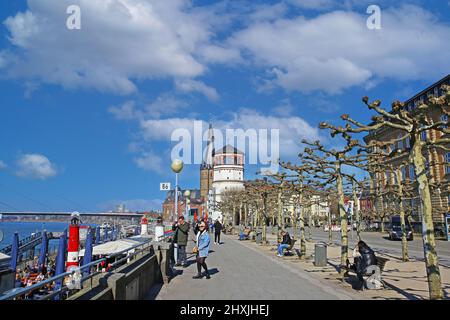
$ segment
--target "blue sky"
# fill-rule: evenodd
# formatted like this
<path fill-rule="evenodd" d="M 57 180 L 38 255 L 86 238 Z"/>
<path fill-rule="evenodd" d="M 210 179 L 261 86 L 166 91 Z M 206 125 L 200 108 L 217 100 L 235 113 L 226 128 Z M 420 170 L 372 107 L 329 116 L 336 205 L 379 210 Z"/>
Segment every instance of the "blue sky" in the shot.
<path fill-rule="evenodd" d="M 338 122 L 338 116 L 347 112 L 363 122 L 370 118 L 360 100 L 365 95 L 383 100 L 388 106 L 393 99 L 404 100 L 449 73 L 450 3 L 446 1 L 378 1 L 381 11 L 381 30 L 368 30 L 366 9 L 373 1 L 335 0 L 246 1 L 54 0 L 31 0 L 26 1 L 1 1 L 0 7 L 0 210 L 109 210 L 121 201 L 133 210 L 158 209 L 164 196 L 159 190 L 159 183 L 175 180 L 170 170 L 170 152 L 176 143 L 169 140 L 171 132 L 178 128 L 192 129 L 194 119 L 204 121 L 204 128 L 210 120 L 217 129 L 280 129 L 280 158 L 293 161 L 299 151 L 301 138 L 320 139 L 329 145 L 339 145 L 339 141 L 332 141 L 316 127 L 320 121 Z M 180 177 L 181 187 L 198 188 L 199 165 L 187 165 Z M 68 30 L 66 8 L 73 3 L 81 8 L 81 30 Z M 246 178 L 253 178 L 258 166 L 246 166 Z"/>

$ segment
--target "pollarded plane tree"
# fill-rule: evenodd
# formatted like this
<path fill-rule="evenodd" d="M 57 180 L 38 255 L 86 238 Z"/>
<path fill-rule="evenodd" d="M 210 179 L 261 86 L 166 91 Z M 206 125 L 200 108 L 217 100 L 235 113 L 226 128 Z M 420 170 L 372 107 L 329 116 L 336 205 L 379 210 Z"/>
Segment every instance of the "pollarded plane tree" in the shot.
<path fill-rule="evenodd" d="M 241 212 L 242 216 L 240 219 L 244 226 L 248 226 L 250 221 L 252 221 L 251 218 L 251 211 L 252 205 L 254 202 L 254 197 L 250 192 L 249 190 L 244 188 L 245 189 L 240 190 L 240 194 L 241 206 L 243 209 L 243 213 Z"/>
<path fill-rule="evenodd" d="M 299 178 L 299 184 L 295 185 L 294 181 L 288 179 L 293 178 L 297 178 L 299 175 L 289 175 L 284 172 L 280 173 L 272 174 L 264 174 L 267 176 L 275 180 L 277 183 L 273 184 L 277 197 L 276 201 L 278 217 L 277 219 L 278 233 L 278 239 L 281 239 L 281 231 L 283 227 L 282 223 L 284 220 L 284 209 L 287 204 L 291 204 L 291 211 L 290 218 L 293 225 L 293 235 L 295 238 L 295 234 L 297 222 L 296 212 L 295 208 L 297 204 L 303 205 L 304 198 L 302 196 L 301 187 L 299 187 L 302 183 Z M 304 221 L 301 212 L 300 215 L 300 224 L 303 225 Z"/>
<path fill-rule="evenodd" d="M 408 161 L 397 162 L 394 166 L 391 161 L 385 161 L 391 159 L 399 155 L 398 149 L 387 152 L 385 147 L 394 145 L 394 140 L 389 141 L 381 142 L 374 141 L 370 146 L 364 145 L 357 151 L 365 153 L 367 158 L 364 164 L 366 170 L 372 172 L 375 192 L 375 197 L 381 204 L 381 211 L 378 215 L 381 219 L 382 232 L 384 232 L 384 218 L 389 214 L 394 215 L 398 213 L 400 217 L 402 236 L 402 261 L 409 261 L 408 252 L 406 226 L 406 219 L 407 217 L 405 209 L 407 198 L 411 193 L 411 183 L 406 180 L 406 174 L 402 172 L 402 168 L 405 169 L 408 165 Z"/>
<path fill-rule="evenodd" d="M 261 205 L 257 207 L 257 216 L 256 221 L 259 222 L 262 220 L 262 240 L 265 245 L 267 242 L 267 226 L 270 221 L 270 217 L 268 213 L 268 209 L 267 202 L 269 194 L 274 188 L 268 184 L 267 181 L 258 179 L 253 181 L 245 183 L 245 188 L 249 190 L 253 194 L 255 195 L 255 199 L 260 199 Z M 257 226 L 260 224 L 258 222 Z"/>
<path fill-rule="evenodd" d="M 348 236 L 347 227 L 348 229 L 347 213 L 345 209 L 344 188 L 343 189 L 345 174 L 342 169 L 344 165 L 356 166 L 360 162 L 361 155 L 353 154 L 353 150 L 358 144 L 358 140 L 352 140 L 350 135 L 346 134 L 341 136 L 343 136 L 347 142 L 346 146 L 338 150 L 325 148 L 318 140 L 313 143 L 304 140 L 301 142 L 309 147 L 304 149 L 304 154 L 300 154 L 303 163 L 307 164 L 309 167 L 308 173 L 315 179 L 321 180 L 324 186 L 335 184 L 338 196 L 338 206 L 341 231 L 341 262 L 340 273 L 343 277 L 348 271 L 343 267 L 347 264 L 348 256 Z"/>
<path fill-rule="evenodd" d="M 296 216 L 294 226 L 294 235 L 296 228 L 296 221 L 298 220 L 300 224 L 300 247 L 301 257 L 304 257 L 306 253 L 305 222 L 305 208 L 312 204 L 310 201 L 314 193 L 313 184 L 316 185 L 316 181 L 312 180 L 308 176 L 308 172 L 312 170 L 311 164 L 303 163 L 299 165 L 294 165 L 289 162 L 279 162 L 280 166 L 285 169 L 295 172 L 297 173 L 293 175 L 288 175 L 288 177 L 295 177 L 297 181 L 289 181 L 287 187 L 292 191 L 294 203 L 293 211 L 293 215 Z M 298 217 L 295 215 L 296 207 L 298 208 Z M 303 155 L 299 153 L 299 157 L 302 161 Z"/>
<path fill-rule="evenodd" d="M 370 179 L 366 178 L 360 181 L 357 180 L 354 175 L 351 176 L 352 190 L 352 195 L 354 206 L 354 212 L 356 219 L 356 228 L 358 241 L 361 240 L 361 224 L 362 219 L 361 206 L 361 198 L 365 190 L 369 188 Z"/>
<path fill-rule="evenodd" d="M 438 97 L 429 96 L 427 102 L 422 101 L 414 110 L 405 108 L 405 104 L 398 101 L 392 102 L 392 110 L 388 111 L 382 108 L 380 99 L 370 103 L 368 97 L 364 97 L 363 101 L 369 110 L 375 111 L 377 115 L 373 116 L 371 124 L 365 124 L 353 119 L 348 115 L 342 115 L 342 119 L 347 122 L 345 127 L 335 127 L 323 122 L 323 126 L 331 129 L 333 133 L 352 133 L 373 132 L 384 127 L 400 131 L 401 135 L 397 141 L 402 141 L 408 138 L 410 142 L 409 162 L 413 164 L 418 185 L 419 193 L 419 199 L 423 213 L 422 218 L 422 235 L 430 299 L 443 299 L 443 293 L 434 233 L 434 227 L 430 186 L 430 181 L 426 174 L 426 161 L 424 154 L 427 148 L 440 149 L 450 152 L 450 138 L 446 137 L 450 132 L 448 126 L 450 111 L 450 86 L 443 84 L 442 89 L 443 94 Z M 446 120 L 434 121 L 429 115 L 436 111 L 446 116 Z M 423 141 L 421 134 L 436 133 L 427 140 Z"/>
<path fill-rule="evenodd" d="M 386 164 L 386 158 L 389 155 L 371 151 L 365 154 L 366 156 L 366 162 L 360 164 L 360 168 L 365 170 L 369 172 L 371 176 L 372 188 L 372 194 L 375 201 L 374 204 L 374 209 L 376 213 L 377 218 L 380 222 L 381 226 L 381 232 L 384 233 L 385 231 L 385 227 L 384 222 L 389 213 L 387 209 L 388 208 L 387 203 L 385 200 L 385 196 L 390 193 L 385 186 L 388 179 L 382 179 L 389 168 Z M 360 152 L 374 149 L 366 146 L 363 146 L 366 148 L 357 150 Z"/>
<path fill-rule="evenodd" d="M 228 192 L 223 192 L 221 196 L 221 201 L 216 202 L 216 210 L 217 210 L 222 213 L 223 224 L 226 224 L 229 218 L 229 213 L 232 209 L 232 205 L 231 196 Z"/>

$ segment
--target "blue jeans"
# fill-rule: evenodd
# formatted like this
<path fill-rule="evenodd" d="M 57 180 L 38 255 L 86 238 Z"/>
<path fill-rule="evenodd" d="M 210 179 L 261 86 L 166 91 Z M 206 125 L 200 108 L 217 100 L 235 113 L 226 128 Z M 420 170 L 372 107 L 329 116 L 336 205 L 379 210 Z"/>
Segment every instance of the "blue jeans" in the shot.
<path fill-rule="evenodd" d="M 178 249 L 177 254 L 178 254 L 177 258 L 177 262 L 180 264 L 186 265 L 187 263 L 186 250 L 186 246 L 184 245 L 178 245 Z"/>
<path fill-rule="evenodd" d="M 290 246 L 287 244 L 279 244 L 278 249 L 278 253 L 279 255 L 283 255 L 283 249 L 286 249 Z"/>
<path fill-rule="evenodd" d="M 249 238 L 247 237 L 249 236 L 245 235 L 242 231 L 239 236 L 239 240 L 244 240 Z"/>

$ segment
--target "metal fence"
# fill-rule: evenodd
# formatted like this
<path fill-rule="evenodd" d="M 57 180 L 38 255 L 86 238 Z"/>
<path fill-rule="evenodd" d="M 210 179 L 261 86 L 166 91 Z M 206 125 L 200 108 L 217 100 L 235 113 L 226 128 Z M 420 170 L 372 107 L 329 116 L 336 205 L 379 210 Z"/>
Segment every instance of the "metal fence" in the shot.
<path fill-rule="evenodd" d="M 76 273 L 81 273 L 86 269 L 90 269 L 94 266 L 98 266 L 103 262 L 115 258 L 115 262 L 110 265 L 110 269 L 104 273 L 110 273 L 126 262 L 128 263 L 136 258 L 137 255 L 146 251 L 150 252 L 152 240 L 149 240 L 108 256 L 67 272 L 42 281 L 26 288 L 20 288 L 14 289 L 1 296 L 0 295 L 0 300 L 11 300 L 21 296 L 25 296 L 32 292 L 40 289 L 50 283 L 51 284 L 59 280 L 63 282 L 66 277 L 72 277 Z M 49 300 L 59 295 L 59 296 L 71 290 L 64 283 L 61 288 L 57 289 L 46 295 L 40 297 L 40 300 Z M 96 270 L 81 278 L 80 282 L 81 286 L 88 280 L 90 280 L 90 285 L 92 289 L 92 285 L 93 277 L 104 272 L 100 270 Z M 121 256 L 125 254 L 125 258 Z"/>

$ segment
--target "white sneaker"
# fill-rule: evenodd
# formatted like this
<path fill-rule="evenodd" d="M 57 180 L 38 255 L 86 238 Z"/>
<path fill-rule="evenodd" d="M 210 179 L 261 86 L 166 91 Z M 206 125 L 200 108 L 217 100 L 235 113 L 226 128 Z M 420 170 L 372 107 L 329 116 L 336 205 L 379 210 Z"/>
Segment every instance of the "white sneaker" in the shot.
<path fill-rule="evenodd" d="M 278 254 L 277 255 L 278 257 L 282 257 L 282 255 Z"/>

